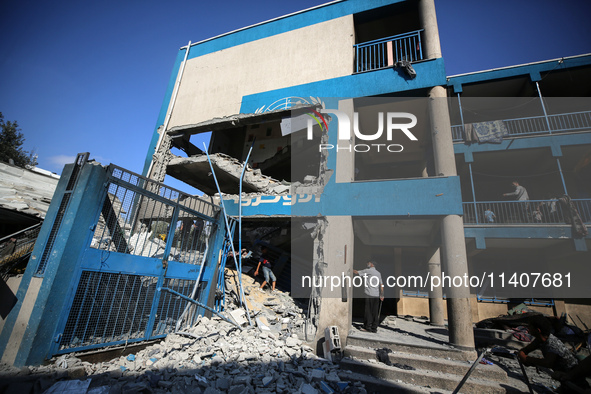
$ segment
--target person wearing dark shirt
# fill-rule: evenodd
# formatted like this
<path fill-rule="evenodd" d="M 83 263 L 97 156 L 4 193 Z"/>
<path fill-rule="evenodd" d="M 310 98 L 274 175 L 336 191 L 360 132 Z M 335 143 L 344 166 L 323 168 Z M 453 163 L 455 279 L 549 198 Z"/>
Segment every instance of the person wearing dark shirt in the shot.
<path fill-rule="evenodd" d="M 254 275 L 257 276 L 262 265 L 262 269 L 265 279 L 260 287 L 262 291 L 267 283 L 272 283 L 272 291 L 275 291 L 276 282 L 276 278 L 272 270 L 272 264 L 270 260 L 269 261 L 268 251 L 267 247 L 262 247 L 261 250 L 262 253 Z"/>
<path fill-rule="evenodd" d="M 550 323 L 543 315 L 535 315 L 530 318 L 528 323 L 530 333 L 535 339 L 531 343 L 520 350 L 518 354 L 519 359 L 524 365 L 546 367 L 558 371 L 568 371 L 577 366 L 578 361 L 565 345 L 556 337 L 551 332 L 552 328 Z M 543 358 L 528 356 L 528 354 L 537 349 L 542 350 Z"/>

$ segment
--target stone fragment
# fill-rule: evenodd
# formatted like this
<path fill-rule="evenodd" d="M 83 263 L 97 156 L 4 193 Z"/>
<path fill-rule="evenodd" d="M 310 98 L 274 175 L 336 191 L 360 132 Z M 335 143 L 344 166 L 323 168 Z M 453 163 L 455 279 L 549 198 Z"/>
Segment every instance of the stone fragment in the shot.
<path fill-rule="evenodd" d="M 229 388 L 228 394 L 246 394 L 248 391 L 245 385 L 235 385 Z"/>
<path fill-rule="evenodd" d="M 231 383 L 230 379 L 226 378 L 221 378 L 216 381 L 216 388 L 220 390 L 225 391 L 229 389 L 231 384 Z"/>
<path fill-rule="evenodd" d="M 300 392 L 303 394 L 317 394 L 318 392 L 314 387 L 309 384 L 305 383 L 307 384 L 303 384 L 300 388 Z"/>
<path fill-rule="evenodd" d="M 265 376 L 262 381 L 263 382 L 263 386 L 267 387 L 269 384 L 273 382 L 274 378 L 271 376 Z"/>
<path fill-rule="evenodd" d="M 165 389 L 169 389 L 173 386 L 173 382 L 164 380 L 159 380 L 157 384 L 160 388 L 161 387 Z"/>
<path fill-rule="evenodd" d="M 319 381 L 324 380 L 325 374 L 325 372 L 321 369 L 312 369 L 309 374 L 309 375 L 313 381 Z"/>

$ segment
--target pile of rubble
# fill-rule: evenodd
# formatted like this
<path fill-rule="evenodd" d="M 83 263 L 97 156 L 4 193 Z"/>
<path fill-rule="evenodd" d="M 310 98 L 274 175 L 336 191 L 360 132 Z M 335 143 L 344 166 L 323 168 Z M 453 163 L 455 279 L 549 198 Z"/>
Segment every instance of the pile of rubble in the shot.
<path fill-rule="evenodd" d="M 366 393 L 365 385 L 350 378 L 350 372 L 341 370 L 338 365 L 319 357 L 298 336 L 304 324 L 303 311 L 288 294 L 281 292 L 268 292 L 257 290 L 258 285 L 254 279 L 243 276 L 247 282 L 243 288 L 249 294 L 246 298 L 250 308 L 250 315 L 256 321 L 256 325 L 243 324 L 241 328 L 215 315 L 211 318 L 201 316 L 193 326 L 168 336 L 162 341 L 130 354 L 121 352 L 118 357 L 105 361 L 93 363 L 81 360 L 85 356 L 78 354 L 64 355 L 53 359 L 45 366 L 16 368 L 4 365 L 0 366 L 0 391 L 27 392 L 19 387 L 29 383 L 29 392 L 60 392 L 65 389 L 95 394 L 110 393 L 155 393 L 162 392 L 223 393 Z M 227 302 L 233 310 L 223 314 L 233 321 L 232 315 L 241 310 L 230 298 Z M 229 286 L 228 295 L 237 289 Z"/>

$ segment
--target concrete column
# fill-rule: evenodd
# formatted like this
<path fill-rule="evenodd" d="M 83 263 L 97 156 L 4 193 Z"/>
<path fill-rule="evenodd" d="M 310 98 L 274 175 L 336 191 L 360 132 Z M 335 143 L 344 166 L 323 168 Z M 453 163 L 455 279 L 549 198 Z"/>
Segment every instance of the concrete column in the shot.
<path fill-rule="evenodd" d="M 419 7 L 419 11 L 422 28 L 424 29 L 423 36 L 423 43 L 424 57 L 430 59 L 442 57 L 439 36 L 434 0 L 420 0 Z"/>
<path fill-rule="evenodd" d="M 432 125 L 432 139 L 436 173 L 440 176 L 457 176 L 447 100 L 445 88 L 438 86 L 431 89 L 429 95 L 430 103 L 429 107 Z M 472 325 L 472 316 L 470 302 L 470 291 L 468 287 L 457 287 L 453 286 L 447 288 L 447 303 L 450 343 L 461 348 L 474 349 L 474 341 Z M 444 274 L 451 277 L 458 276 L 463 278 L 468 271 L 463 222 L 460 215 L 448 215 L 442 219 L 442 245 L 444 268 Z"/>
<path fill-rule="evenodd" d="M 341 278 L 343 274 L 353 278 L 353 225 L 351 216 L 331 216 L 326 218 L 327 223 L 323 237 L 322 261 L 317 262 L 323 267 L 322 275 Z M 330 284 L 322 289 L 320 301 L 320 312 L 316 342 L 322 341 L 325 334 L 325 328 L 329 326 L 337 326 L 343 346 L 352 323 L 352 287 L 345 285 L 331 290 Z"/>
<path fill-rule="evenodd" d="M 436 173 L 439 176 L 453 176 L 457 175 L 456 170 L 450 119 L 449 114 L 446 91 L 442 86 L 436 86 L 431 89 L 429 93 L 429 109 L 431 120 L 433 150 Z"/>
<path fill-rule="evenodd" d="M 448 319 L 449 335 L 450 343 L 462 349 L 474 349 L 474 340 L 472 324 L 472 312 L 470 302 L 470 288 L 464 285 L 464 275 L 468 273 L 467 259 L 462 218 L 458 215 L 448 215 L 443 218 L 442 223 L 442 236 L 444 271 L 445 276 L 451 278 L 458 277 L 462 278 L 462 282 L 460 286 L 451 285 L 446 287 Z"/>
<path fill-rule="evenodd" d="M 394 276 L 398 277 L 402 275 L 402 252 L 401 248 L 394 248 L 393 258 L 394 260 Z M 397 315 L 404 315 L 403 299 L 402 290 L 400 287 L 397 286 L 393 288 L 394 293 L 393 297 L 397 299 L 396 303 L 397 307 Z"/>
<path fill-rule="evenodd" d="M 335 183 L 348 183 L 354 181 L 355 177 L 355 153 L 352 149 L 350 153 L 346 148 L 341 150 L 337 150 L 337 154 L 335 176 Z M 345 100 L 340 100 L 338 106 L 338 110 L 345 112 L 352 121 L 354 118 L 354 106 L 353 99 L 347 99 Z M 354 145 L 355 143 L 355 137 L 353 133 L 351 133 L 351 138 L 347 141 L 338 140 L 337 146 L 342 148 Z"/>
<path fill-rule="evenodd" d="M 429 308 L 430 324 L 436 326 L 444 326 L 443 290 L 442 287 L 437 287 L 430 291 L 429 292 Z M 428 264 L 429 274 L 433 277 L 441 277 L 440 248 L 436 248 L 429 260 Z"/>

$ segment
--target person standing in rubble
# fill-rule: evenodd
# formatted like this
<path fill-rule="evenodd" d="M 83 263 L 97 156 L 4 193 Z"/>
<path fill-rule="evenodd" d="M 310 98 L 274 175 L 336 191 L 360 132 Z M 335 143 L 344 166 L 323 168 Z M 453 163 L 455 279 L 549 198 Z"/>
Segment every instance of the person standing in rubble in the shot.
<path fill-rule="evenodd" d="M 376 333 L 379 322 L 379 308 L 380 304 L 384 299 L 384 288 L 380 272 L 376 270 L 376 265 L 374 261 L 367 261 L 367 268 L 359 271 L 353 269 L 353 273 L 364 277 L 365 304 L 364 326 L 361 330 L 363 331 Z"/>
<path fill-rule="evenodd" d="M 254 275 L 257 276 L 262 265 L 262 270 L 265 278 L 262 284 L 259 289 L 262 291 L 267 283 L 272 283 L 272 291 L 275 291 L 276 282 L 276 278 L 272 270 L 272 264 L 269 258 L 268 253 L 268 249 L 265 245 L 261 249 L 261 255 L 256 269 Z"/>

